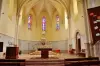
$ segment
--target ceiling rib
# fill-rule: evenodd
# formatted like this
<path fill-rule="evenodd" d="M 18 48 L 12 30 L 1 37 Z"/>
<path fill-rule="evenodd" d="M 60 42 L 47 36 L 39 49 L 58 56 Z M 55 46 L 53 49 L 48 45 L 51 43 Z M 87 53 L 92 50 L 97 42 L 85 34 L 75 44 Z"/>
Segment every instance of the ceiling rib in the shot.
<path fill-rule="evenodd" d="M 61 18 L 62 20 L 64 15 L 63 14 L 64 10 L 69 11 L 68 9 L 69 7 L 69 0 L 65 1 L 67 0 L 19 0 L 19 8 L 20 6 L 19 12 L 21 9 L 21 8 L 25 7 L 26 9 L 26 13 L 28 14 L 31 9 L 34 9 L 34 11 L 36 15 L 36 17 L 38 17 L 42 11 L 46 11 L 48 14 L 51 20 L 52 20 L 53 15 L 55 11 L 55 9 L 58 13 L 58 14 Z"/>

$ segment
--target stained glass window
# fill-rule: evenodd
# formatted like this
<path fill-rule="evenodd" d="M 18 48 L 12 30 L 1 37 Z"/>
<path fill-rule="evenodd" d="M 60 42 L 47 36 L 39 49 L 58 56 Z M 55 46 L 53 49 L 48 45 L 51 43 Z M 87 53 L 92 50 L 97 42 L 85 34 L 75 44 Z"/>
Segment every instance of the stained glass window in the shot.
<path fill-rule="evenodd" d="M 74 15 L 76 15 L 78 14 L 78 9 L 77 0 L 73 0 L 73 7 L 74 11 L 73 9 Z"/>
<path fill-rule="evenodd" d="M 31 13 L 28 17 L 28 29 L 31 29 L 32 21 L 32 17 Z"/>
<path fill-rule="evenodd" d="M 46 29 L 46 18 L 47 17 L 43 16 L 42 21 L 42 30 L 45 31 Z"/>
<path fill-rule="evenodd" d="M 59 30 L 60 28 L 59 20 L 59 16 L 57 14 L 56 19 L 56 30 Z"/>

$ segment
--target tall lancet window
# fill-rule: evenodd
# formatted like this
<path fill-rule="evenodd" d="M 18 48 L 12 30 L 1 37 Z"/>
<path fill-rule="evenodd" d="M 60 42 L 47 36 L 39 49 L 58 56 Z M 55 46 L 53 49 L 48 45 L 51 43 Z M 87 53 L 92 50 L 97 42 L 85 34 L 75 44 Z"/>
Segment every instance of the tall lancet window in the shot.
<path fill-rule="evenodd" d="M 59 16 L 57 14 L 56 19 L 56 30 L 59 30 L 60 28 L 59 20 L 60 20 Z"/>
<path fill-rule="evenodd" d="M 31 29 L 32 23 L 32 16 L 33 15 L 29 14 L 28 19 L 28 29 Z"/>
<path fill-rule="evenodd" d="M 68 17 L 66 11 L 65 12 L 65 28 L 67 31 L 68 27 Z"/>
<path fill-rule="evenodd" d="M 46 18 L 47 17 L 43 16 L 42 21 L 42 31 L 45 31 L 46 29 Z"/>
<path fill-rule="evenodd" d="M 78 9 L 77 0 L 73 0 L 73 7 L 74 11 L 73 9 L 74 15 L 78 15 Z"/>

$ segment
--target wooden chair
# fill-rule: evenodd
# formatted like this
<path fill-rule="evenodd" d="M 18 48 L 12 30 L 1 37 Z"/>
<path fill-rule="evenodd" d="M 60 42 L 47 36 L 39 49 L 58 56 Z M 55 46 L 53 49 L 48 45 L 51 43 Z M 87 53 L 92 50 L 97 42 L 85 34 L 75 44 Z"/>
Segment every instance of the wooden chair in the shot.
<path fill-rule="evenodd" d="M 75 54 L 75 49 L 72 49 L 70 50 L 69 51 L 70 54 Z"/>
<path fill-rule="evenodd" d="M 57 53 L 60 53 L 60 50 L 58 49 L 54 51 Z"/>

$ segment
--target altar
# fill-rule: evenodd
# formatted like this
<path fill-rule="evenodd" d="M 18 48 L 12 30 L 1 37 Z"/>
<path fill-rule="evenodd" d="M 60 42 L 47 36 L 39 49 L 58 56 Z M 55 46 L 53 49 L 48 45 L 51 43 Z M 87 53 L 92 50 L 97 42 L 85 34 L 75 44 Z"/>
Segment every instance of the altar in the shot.
<path fill-rule="evenodd" d="M 41 53 L 41 58 L 49 58 L 49 51 L 52 51 L 52 47 L 50 43 L 45 40 L 47 39 L 43 38 L 42 38 L 40 43 L 40 47 L 38 47 L 38 51 L 42 52 Z"/>
<path fill-rule="evenodd" d="M 41 51 L 41 58 L 49 58 L 49 51 L 52 51 L 52 48 L 38 48 L 38 51 Z"/>

